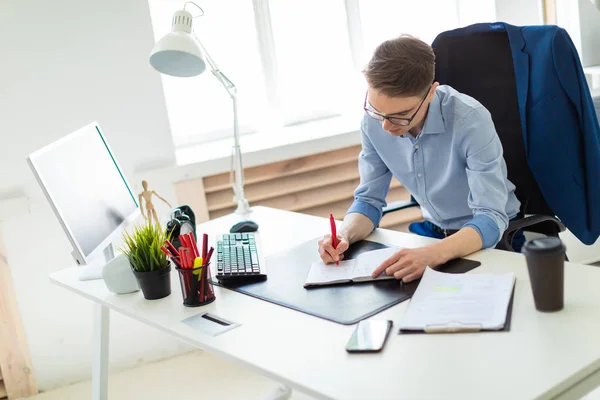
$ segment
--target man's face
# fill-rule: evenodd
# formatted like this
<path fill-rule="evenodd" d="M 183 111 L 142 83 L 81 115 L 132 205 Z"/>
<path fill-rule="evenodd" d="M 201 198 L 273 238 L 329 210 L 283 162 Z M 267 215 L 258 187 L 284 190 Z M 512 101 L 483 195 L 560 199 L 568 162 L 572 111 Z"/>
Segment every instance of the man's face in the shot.
<path fill-rule="evenodd" d="M 397 125 L 385 119 L 381 122 L 383 129 L 394 136 L 402 136 L 420 122 L 421 122 L 426 115 L 429 103 L 433 98 L 436 86 L 435 84 L 425 97 L 411 96 L 413 97 L 389 97 L 372 88 L 368 87 L 367 104 L 367 108 L 387 117 L 394 117 L 408 119 L 412 118 L 410 125 L 406 126 Z"/>

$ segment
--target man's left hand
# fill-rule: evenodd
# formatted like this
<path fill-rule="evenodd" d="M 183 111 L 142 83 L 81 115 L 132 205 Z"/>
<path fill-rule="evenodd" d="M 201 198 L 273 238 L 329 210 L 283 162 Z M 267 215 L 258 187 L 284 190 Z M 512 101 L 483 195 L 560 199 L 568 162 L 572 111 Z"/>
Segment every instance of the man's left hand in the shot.
<path fill-rule="evenodd" d="M 434 267 L 441 263 L 438 260 L 438 255 L 430 248 L 423 247 L 412 249 L 403 249 L 397 252 L 386 260 L 373 271 L 372 276 L 374 279 L 384 273 L 389 276 L 393 275 L 397 279 L 401 279 L 405 282 L 409 282 L 419 278 L 422 276 L 427 266 Z"/>

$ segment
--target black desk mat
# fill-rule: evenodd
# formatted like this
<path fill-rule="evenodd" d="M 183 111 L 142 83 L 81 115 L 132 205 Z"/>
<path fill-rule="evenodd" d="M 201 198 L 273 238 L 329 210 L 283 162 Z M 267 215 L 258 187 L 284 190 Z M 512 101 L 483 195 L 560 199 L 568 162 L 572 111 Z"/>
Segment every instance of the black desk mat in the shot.
<path fill-rule="evenodd" d="M 304 283 L 312 262 L 321 260 L 318 253 L 318 237 L 302 244 L 295 248 L 267 257 L 265 261 L 267 268 L 267 280 L 259 282 L 245 281 L 223 284 L 214 279 L 213 283 L 235 291 L 341 324 L 350 325 L 380 312 L 411 297 L 419 282 L 402 283 L 396 280 L 341 284 L 319 287 L 303 288 Z M 463 259 L 457 259 L 435 269 L 450 273 L 463 273 L 480 266 L 479 262 Z M 351 259 L 363 252 L 388 247 L 387 245 L 368 241 L 354 243 L 345 254 L 345 259 Z"/>

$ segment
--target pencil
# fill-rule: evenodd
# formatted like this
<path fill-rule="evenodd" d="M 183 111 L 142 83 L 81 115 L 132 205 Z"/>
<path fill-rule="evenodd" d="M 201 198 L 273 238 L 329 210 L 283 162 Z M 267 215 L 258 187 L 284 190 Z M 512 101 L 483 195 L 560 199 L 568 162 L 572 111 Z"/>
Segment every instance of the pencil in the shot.
<path fill-rule="evenodd" d="M 207 255 L 208 247 L 208 236 L 207 234 L 203 234 L 203 239 L 202 252 L 202 256 L 203 260 L 205 260 Z"/>
<path fill-rule="evenodd" d="M 205 265 L 210 263 L 210 260 L 214 250 L 214 247 L 211 247 L 207 255 L 205 260 L 204 258 L 204 263 Z"/>
<path fill-rule="evenodd" d="M 164 246 L 161 246 L 160 249 L 167 257 L 171 257 L 171 255 Z"/>
<path fill-rule="evenodd" d="M 194 256 L 194 258 L 200 257 L 199 248 L 198 250 L 197 242 L 193 236 L 192 233 L 188 233 L 187 236 L 193 250 Z"/>
<path fill-rule="evenodd" d="M 166 239 L 165 242 L 170 250 L 174 255 L 178 255 L 179 253 L 178 251 L 168 239 Z"/>

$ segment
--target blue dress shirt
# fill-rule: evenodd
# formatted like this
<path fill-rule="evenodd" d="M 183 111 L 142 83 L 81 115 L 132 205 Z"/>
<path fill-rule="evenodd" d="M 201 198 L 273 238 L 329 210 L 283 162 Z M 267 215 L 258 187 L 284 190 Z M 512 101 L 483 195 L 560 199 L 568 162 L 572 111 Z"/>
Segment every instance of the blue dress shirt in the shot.
<path fill-rule="evenodd" d="M 507 170 L 502 147 L 489 112 L 476 100 L 455 90 L 449 86 L 439 86 L 430 104 L 423 129 L 415 139 L 410 133 L 400 137 L 391 135 L 383 129 L 381 123 L 365 114 L 361 123 L 362 150 L 359 157 L 360 184 L 355 191 L 355 199 L 347 213 L 357 212 L 365 215 L 378 227 L 393 174 L 414 197 L 421 207 L 425 219 L 444 229 L 460 229 L 465 226 L 473 227 L 481 237 L 484 248 L 496 246 L 508 225 L 508 221 L 517 215 L 520 205 L 514 193 L 515 187 L 507 178 Z"/>

